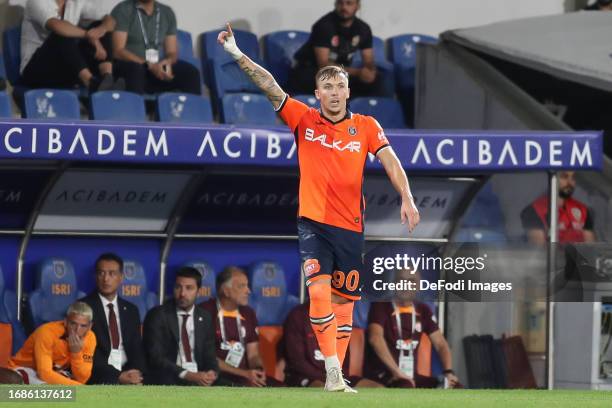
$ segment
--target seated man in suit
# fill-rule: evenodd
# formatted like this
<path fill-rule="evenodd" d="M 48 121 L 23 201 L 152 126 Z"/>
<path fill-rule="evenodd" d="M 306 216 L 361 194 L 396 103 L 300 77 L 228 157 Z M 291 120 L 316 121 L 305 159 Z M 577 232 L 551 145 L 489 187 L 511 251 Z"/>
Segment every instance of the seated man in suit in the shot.
<path fill-rule="evenodd" d="M 148 362 L 149 373 L 153 384 L 170 385 L 189 385 L 210 386 L 217 378 L 218 367 L 215 353 L 215 346 L 214 329 L 210 314 L 199 307 L 194 307 L 198 291 L 201 286 L 201 276 L 197 269 L 190 267 L 183 267 L 177 271 L 173 292 L 173 299 L 160 306 L 151 309 L 147 314 L 144 324 L 144 346 Z"/>
<path fill-rule="evenodd" d="M 283 337 L 280 349 L 286 363 L 285 370 L 285 382 L 288 386 L 299 387 L 323 387 L 325 383 L 325 358 L 320 350 L 313 330 L 308 317 L 310 302 L 305 303 L 297 306 L 288 315 L 283 326 Z M 356 376 L 348 376 L 348 368 L 350 359 L 346 357 L 343 369 L 349 382 L 358 388 L 375 387 L 384 387 L 380 383 L 364 378 Z"/>
<path fill-rule="evenodd" d="M 145 359 L 142 347 L 140 320 L 138 309 L 135 305 L 119 297 L 118 290 L 123 280 L 123 260 L 114 253 L 104 253 L 97 258 L 95 266 L 96 291 L 81 300 L 93 309 L 93 331 L 97 339 L 97 346 L 94 354 L 93 369 L 89 384 L 142 384 L 145 367 Z"/>
<path fill-rule="evenodd" d="M 91 375 L 93 356 L 96 345 L 96 339 L 94 334 L 91 330 L 93 313 L 89 305 L 77 301 L 68 308 L 64 321 L 49 322 L 38 327 L 26 341 L 22 348 L 9 361 L 8 367 L 20 374 L 25 384 L 40 384 L 81 385 L 86 383 Z"/>
<path fill-rule="evenodd" d="M 201 304 L 202 308 L 210 313 L 215 321 L 216 345 L 216 354 L 221 373 L 218 385 L 250 386 L 261 387 L 268 385 L 280 385 L 274 379 L 266 378 L 261 357 L 259 351 L 259 344 L 257 330 L 257 319 L 254 310 L 247 305 L 250 292 L 246 272 L 241 268 L 234 266 L 228 266 L 222 270 L 216 279 L 216 288 L 218 299 L 212 298 Z"/>

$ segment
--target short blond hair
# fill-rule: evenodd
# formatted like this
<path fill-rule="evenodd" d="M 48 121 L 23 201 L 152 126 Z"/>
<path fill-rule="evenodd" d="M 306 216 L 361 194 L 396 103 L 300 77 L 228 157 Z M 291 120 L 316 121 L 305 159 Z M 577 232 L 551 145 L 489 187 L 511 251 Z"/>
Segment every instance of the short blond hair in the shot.
<path fill-rule="evenodd" d="M 348 83 L 349 75 L 346 71 L 343 66 L 333 65 L 329 65 L 323 67 L 318 70 L 315 76 L 316 83 L 318 84 L 319 81 L 323 81 L 328 79 L 332 79 L 344 75 Z"/>
<path fill-rule="evenodd" d="M 66 317 L 67 317 L 73 314 L 80 315 L 84 316 L 89 318 L 90 322 L 93 320 L 93 312 L 90 306 L 86 303 L 78 301 L 70 305 L 66 313 Z"/>

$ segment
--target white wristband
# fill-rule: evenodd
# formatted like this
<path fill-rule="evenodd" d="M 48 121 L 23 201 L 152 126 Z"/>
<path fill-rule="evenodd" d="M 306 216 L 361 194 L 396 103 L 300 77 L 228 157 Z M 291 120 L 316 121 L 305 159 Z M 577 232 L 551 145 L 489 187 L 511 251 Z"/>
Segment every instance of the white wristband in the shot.
<path fill-rule="evenodd" d="M 237 46 L 234 35 L 230 37 L 226 37 L 223 46 L 224 50 L 230 54 L 234 60 L 238 60 L 239 59 L 244 55 Z"/>

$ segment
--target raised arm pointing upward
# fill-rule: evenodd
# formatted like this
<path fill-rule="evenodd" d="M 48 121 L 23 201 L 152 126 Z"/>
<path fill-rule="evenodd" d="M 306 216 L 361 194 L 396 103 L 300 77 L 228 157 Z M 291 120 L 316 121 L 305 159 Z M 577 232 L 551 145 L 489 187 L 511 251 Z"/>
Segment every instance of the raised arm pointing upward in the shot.
<path fill-rule="evenodd" d="M 227 22 L 227 31 L 220 32 L 218 36 L 218 42 L 223 46 L 224 50 L 230 54 L 241 68 L 257 87 L 258 86 L 267 97 L 273 105 L 274 109 L 278 110 L 286 94 L 280 87 L 272 75 L 262 67 L 255 63 L 247 56 L 241 52 L 236 43 L 230 24 Z"/>

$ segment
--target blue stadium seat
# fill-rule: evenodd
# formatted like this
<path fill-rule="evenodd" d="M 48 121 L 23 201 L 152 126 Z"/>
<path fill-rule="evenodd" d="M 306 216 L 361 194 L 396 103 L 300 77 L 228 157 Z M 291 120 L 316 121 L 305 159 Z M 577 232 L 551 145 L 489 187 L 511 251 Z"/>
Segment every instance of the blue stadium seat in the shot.
<path fill-rule="evenodd" d="M 282 325 L 289 311 L 300 302 L 296 297 L 288 294 L 286 286 L 285 274 L 283 268 L 278 264 L 274 262 L 257 262 L 249 268 L 250 281 L 252 290 L 252 295 L 250 301 L 250 305 L 255 309 L 258 322 L 260 326 L 278 326 Z"/>
<path fill-rule="evenodd" d="M 216 111 L 220 111 L 223 96 L 227 93 L 237 93 L 242 92 L 255 93 L 259 93 L 259 90 L 242 71 L 233 60 L 223 49 L 217 42 L 217 37 L 220 30 L 213 30 L 200 34 L 201 60 L 204 73 L 205 81 L 211 92 L 211 94 Z M 256 35 L 250 32 L 241 30 L 233 30 L 237 43 L 240 44 L 241 51 L 247 55 L 254 61 L 261 65 L 263 65 L 259 55 L 259 46 Z"/>
<path fill-rule="evenodd" d="M 455 242 L 504 242 L 508 240 L 506 233 L 505 222 L 505 218 L 500 204 L 499 199 L 493 190 L 491 182 L 487 182 L 481 189 L 473 200 L 463 218 L 459 229 L 454 238 Z"/>
<path fill-rule="evenodd" d="M 31 292 L 29 297 L 28 302 L 35 328 L 44 323 L 52 321 L 63 320 L 68 307 L 75 301 L 86 294 L 78 291 L 78 287 L 74 268 L 71 262 L 65 259 L 53 258 L 42 261 L 38 268 L 35 285 L 35 290 Z"/>
<path fill-rule="evenodd" d="M 203 261 L 195 260 L 187 263 L 186 265 L 194 268 L 198 270 L 202 276 L 202 285 L 200 289 L 196 300 L 196 304 L 204 302 L 212 297 L 216 297 L 216 280 L 215 273 L 213 269 L 207 262 Z"/>
<path fill-rule="evenodd" d="M 413 92 L 415 83 L 416 46 L 419 42 L 433 44 L 438 43 L 435 37 L 417 34 L 405 34 L 391 37 L 387 40 L 389 45 L 389 58 L 395 67 L 396 84 L 400 92 Z"/>
<path fill-rule="evenodd" d="M 320 108 L 320 101 L 316 99 L 317 98 L 313 95 L 302 94 L 293 96 L 293 98 L 302 102 L 310 107 L 312 107 L 318 109 Z"/>
<path fill-rule="evenodd" d="M 224 29 L 211 30 L 200 34 L 200 44 L 201 56 L 204 68 L 209 61 L 213 60 L 221 62 L 232 61 L 234 60 L 223 50 L 223 47 L 218 44 L 217 39 L 219 32 Z M 233 29 L 233 32 L 237 42 L 239 44 L 241 51 L 255 61 L 259 61 L 259 46 L 257 38 L 255 34 L 248 31 Z"/>
<path fill-rule="evenodd" d="M 140 263 L 132 260 L 124 260 L 124 277 L 119 292 L 120 296 L 136 305 L 139 310 L 141 322 L 144 320 L 147 311 L 158 304 L 157 296 L 153 293 L 148 291 L 148 286 L 144 269 Z"/>
<path fill-rule="evenodd" d="M 259 89 L 246 75 L 234 61 L 217 61 L 215 60 L 210 62 L 211 83 L 209 87 L 212 95 L 218 102 L 228 93 L 239 93 L 243 92 L 252 93 L 260 93 Z"/>
<path fill-rule="evenodd" d="M 3 36 L 3 52 L 5 69 L 7 78 L 14 87 L 19 83 L 20 75 L 21 49 L 20 38 L 21 40 L 21 25 L 20 25 L 4 31 Z"/>
<path fill-rule="evenodd" d="M 279 31 L 268 34 L 262 37 L 263 43 L 263 58 L 266 65 L 281 87 L 286 86 L 289 78 L 289 72 L 294 63 L 294 55 L 308 39 L 310 34 L 308 32 L 292 30 L 290 31 Z"/>
<path fill-rule="evenodd" d="M 501 242 L 507 242 L 508 239 L 505 233 L 497 230 L 492 230 L 484 228 L 470 227 L 462 228 L 458 230 L 454 238 L 454 242 L 480 242 L 484 243 Z"/>
<path fill-rule="evenodd" d="M 0 341 L 0 367 L 3 366 L 3 359 L 8 353 L 8 356 L 13 355 L 18 351 L 26 340 L 26 336 L 23 327 L 17 318 L 17 305 L 16 294 L 12 291 L 6 289 L 4 279 L 2 268 L 0 266 L 0 337 L 10 336 L 10 343 L 6 337 L 7 342 Z"/>
<path fill-rule="evenodd" d="M 350 100 L 350 110 L 354 112 L 375 117 L 383 128 L 405 128 L 406 126 L 401 105 L 397 100 L 390 98 L 375 98 L 361 97 Z"/>
<path fill-rule="evenodd" d="M 176 93 L 164 93 L 159 96 L 157 101 L 158 117 L 161 122 L 194 122 L 213 123 L 213 116 L 209 98 L 196 95 Z"/>
<path fill-rule="evenodd" d="M 95 93 L 91 96 L 91 118 L 95 120 L 124 121 L 140 121 L 142 122 L 146 120 L 145 104 L 143 98 L 139 95 L 134 93 L 123 91 L 103 91 Z"/>
<path fill-rule="evenodd" d="M 202 76 L 201 65 L 199 59 L 194 55 L 193 42 L 192 38 L 191 33 L 183 30 L 177 30 L 178 54 L 179 59 L 187 62 L 196 67 L 200 74 L 201 79 L 203 78 Z"/>
<path fill-rule="evenodd" d="M 393 71 L 393 65 L 388 59 L 386 55 L 385 48 L 385 42 L 381 38 L 374 36 L 373 39 L 373 46 L 374 60 L 377 67 L 391 71 Z M 361 67 L 363 63 L 362 62 L 361 52 L 354 52 L 353 58 L 351 64 L 352 67 Z"/>
<path fill-rule="evenodd" d="M 374 60 L 378 70 L 378 75 L 381 76 L 382 86 L 382 95 L 389 97 L 393 97 L 395 93 L 395 77 L 393 64 L 387 59 L 385 51 L 385 43 L 380 37 L 373 37 L 373 46 Z M 361 54 L 361 52 L 355 52 L 351 65 L 353 67 L 361 67 L 363 64 Z"/>
<path fill-rule="evenodd" d="M 12 113 L 11 104 L 8 94 L 5 92 L 0 92 L 0 118 L 8 118 L 12 117 Z"/>
<path fill-rule="evenodd" d="M 36 89 L 25 92 L 25 118 L 32 119 L 72 119 L 76 120 L 80 119 L 80 106 L 78 98 L 75 93 L 67 90 L 45 89 Z"/>
<path fill-rule="evenodd" d="M 228 94 L 223 97 L 222 104 L 221 115 L 223 123 L 234 124 L 265 125 L 277 125 L 277 117 L 272 106 L 265 96 L 255 94 L 239 93 L 237 94 Z"/>
<path fill-rule="evenodd" d="M 368 317 L 370 306 L 370 302 L 367 300 L 362 298 L 359 302 L 355 302 L 353 313 L 353 327 L 364 329 L 367 329 Z"/>

